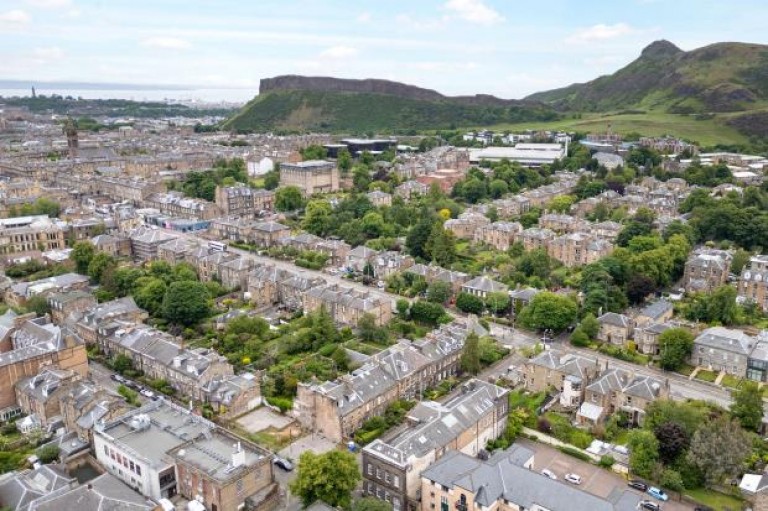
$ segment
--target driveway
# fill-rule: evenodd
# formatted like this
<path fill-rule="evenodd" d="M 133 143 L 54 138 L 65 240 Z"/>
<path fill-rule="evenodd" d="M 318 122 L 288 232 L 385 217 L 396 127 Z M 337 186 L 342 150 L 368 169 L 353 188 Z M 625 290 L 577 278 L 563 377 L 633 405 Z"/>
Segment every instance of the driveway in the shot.
<path fill-rule="evenodd" d="M 620 475 L 565 454 L 549 446 L 525 439 L 517 439 L 518 443 L 534 451 L 534 470 L 540 471 L 546 468 L 553 472 L 560 480 L 564 480 L 564 476 L 568 473 L 578 474 L 583 479 L 579 489 L 600 497 L 606 498 L 616 490 L 621 491 L 627 490 L 649 500 L 655 499 L 638 491 L 629 488 L 626 484 L 626 480 Z M 663 504 L 664 511 L 690 511 L 694 507 L 683 503 L 670 500 Z"/>

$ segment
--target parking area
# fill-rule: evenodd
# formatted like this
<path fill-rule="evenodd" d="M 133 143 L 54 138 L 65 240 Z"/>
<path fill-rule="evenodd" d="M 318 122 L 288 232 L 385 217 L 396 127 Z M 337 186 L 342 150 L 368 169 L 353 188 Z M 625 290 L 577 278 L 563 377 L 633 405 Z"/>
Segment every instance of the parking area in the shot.
<path fill-rule="evenodd" d="M 271 428 L 279 431 L 284 429 L 294 421 L 291 417 L 285 416 L 275 412 L 267 407 L 263 406 L 245 415 L 242 416 L 237 419 L 237 424 L 249 433 L 255 433 L 266 430 Z"/>
<path fill-rule="evenodd" d="M 639 497 L 661 503 L 648 495 L 632 489 L 627 486 L 625 478 L 619 475 L 563 453 L 552 447 L 525 439 L 518 439 L 519 443 L 534 451 L 534 469 L 539 472 L 544 469 L 550 470 L 557 476 L 558 480 L 564 480 L 565 475 L 573 472 L 582 478 L 581 489 L 605 499 L 616 490 L 621 491 L 626 490 L 636 493 Z M 671 500 L 662 504 L 662 508 L 666 511 L 690 511 L 693 507 L 682 503 Z"/>

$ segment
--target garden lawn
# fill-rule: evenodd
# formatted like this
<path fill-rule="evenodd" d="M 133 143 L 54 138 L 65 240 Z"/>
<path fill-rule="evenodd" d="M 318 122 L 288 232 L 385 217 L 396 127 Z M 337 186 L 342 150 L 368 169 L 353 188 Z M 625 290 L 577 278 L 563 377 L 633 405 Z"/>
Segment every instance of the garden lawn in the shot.
<path fill-rule="evenodd" d="M 726 374 L 721 381 L 721 385 L 730 388 L 738 388 L 741 384 L 743 380 L 742 378 L 739 378 L 729 374 Z"/>
<path fill-rule="evenodd" d="M 687 490 L 683 493 L 700 503 L 708 506 L 717 511 L 723 511 L 727 510 L 736 511 L 742 509 L 742 500 L 735 497 L 711 490 L 702 488 L 699 489 Z"/>
<path fill-rule="evenodd" d="M 713 382 L 716 380 L 718 373 L 712 371 L 701 369 L 696 375 L 695 379 L 707 382 Z"/>

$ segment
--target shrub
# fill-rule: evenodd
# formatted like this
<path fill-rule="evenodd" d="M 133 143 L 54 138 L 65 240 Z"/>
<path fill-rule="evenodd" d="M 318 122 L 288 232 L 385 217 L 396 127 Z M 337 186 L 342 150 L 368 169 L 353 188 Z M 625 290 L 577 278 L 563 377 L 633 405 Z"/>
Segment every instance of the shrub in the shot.
<path fill-rule="evenodd" d="M 547 434 L 551 434 L 552 432 L 552 427 L 550 423 L 546 418 L 543 417 L 538 420 L 537 427 L 537 429 L 542 432 Z"/>
<path fill-rule="evenodd" d="M 54 461 L 58 459 L 60 453 L 60 449 L 58 445 L 54 444 L 48 444 L 41 447 L 36 450 L 36 454 L 42 463 L 46 464 Z"/>
<path fill-rule="evenodd" d="M 278 408 L 283 414 L 293 408 L 293 402 L 290 398 L 275 396 L 270 397 L 265 398 L 269 404 Z"/>
<path fill-rule="evenodd" d="M 577 449 L 565 446 L 566 447 L 558 447 L 558 449 L 565 454 L 569 455 L 578 459 L 588 462 L 592 461 L 591 457 L 585 453 Z"/>
<path fill-rule="evenodd" d="M 612 467 L 615 463 L 615 459 L 610 455 L 603 455 L 599 461 L 599 465 L 600 467 L 608 469 Z"/>

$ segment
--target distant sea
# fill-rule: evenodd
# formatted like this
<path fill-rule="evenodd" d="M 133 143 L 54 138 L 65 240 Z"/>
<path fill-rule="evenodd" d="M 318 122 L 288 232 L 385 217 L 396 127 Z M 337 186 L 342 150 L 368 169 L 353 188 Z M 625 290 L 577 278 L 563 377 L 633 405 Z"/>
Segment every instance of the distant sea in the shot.
<path fill-rule="evenodd" d="M 137 101 L 161 101 L 189 103 L 244 103 L 252 99 L 257 93 L 257 89 L 154 89 L 150 88 L 134 89 L 121 89 L 115 88 L 103 89 L 35 86 L 36 94 L 49 95 L 57 94 L 63 96 L 81 97 L 85 99 L 123 99 Z M 0 97 L 31 96 L 31 88 L 0 88 Z"/>

